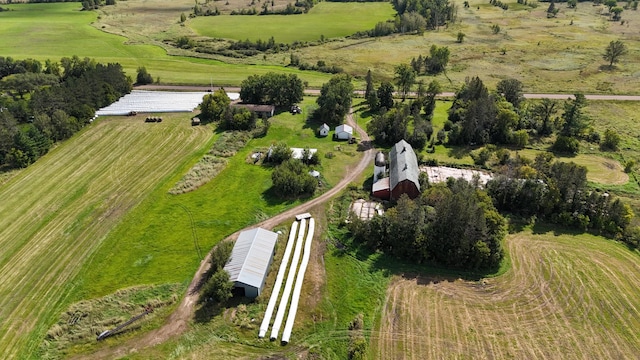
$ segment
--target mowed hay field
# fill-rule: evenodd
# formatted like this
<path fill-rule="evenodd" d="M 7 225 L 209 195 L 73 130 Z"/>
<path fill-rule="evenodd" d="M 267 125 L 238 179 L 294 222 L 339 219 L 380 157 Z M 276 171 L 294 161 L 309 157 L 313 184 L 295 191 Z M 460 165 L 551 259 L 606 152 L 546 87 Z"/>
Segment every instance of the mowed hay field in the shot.
<path fill-rule="evenodd" d="M 297 74 L 311 85 L 318 87 L 329 79 L 329 75 L 311 71 L 301 71 L 296 69 L 270 65 L 230 64 L 217 60 L 184 57 L 179 54 L 168 55 L 167 51 L 161 47 L 162 40 L 175 38 L 165 32 L 166 28 L 177 22 L 181 8 L 170 8 L 166 1 L 148 13 L 141 12 L 139 17 L 135 12 L 130 12 L 109 16 L 117 8 L 106 6 L 103 13 L 80 11 L 80 3 L 22 4 L 2 5 L 12 11 L 0 12 L 0 54 L 16 59 L 33 58 L 43 62 L 48 59 L 59 62 L 61 58 L 76 55 L 82 58 L 88 57 L 102 63 L 120 63 L 128 74 L 135 80 L 137 67 L 145 66 L 155 81 L 159 78 L 162 83 L 183 84 L 198 84 L 237 85 L 251 74 L 262 74 L 272 71 Z M 128 21 L 145 24 L 155 24 L 159 21 L 166 21 L 158 32 L 158 37 L 144 36 L 129 28 L 115 21 L 124 19 Z M 175 20 L 153 14 L 171 12 L 175 11 Z M 103 23 L 110 19 L 116 23 Z M 122 36 L 115 35 L 106 31 L 117 33 Z M 96 27 L 91 26 L 95 21 Z"/>
<path fill-rule="evenodd" d="M 259 39 L 266 41 L 272 36 L 277 43 L 291 43 L 295 41 L 315 41 L 320 39 L 321 35 L 327 38 L 342 37 L 351 35 L 359 31 L 365 31 L 373 28 L 377 23 L 392 19 L 395 13 L 390 4 L 386 2 L 360 3 L 342 3 L 322 2 L 314 6 L 307 14 L 283 16 L 239 16 L 227 15 L 211 17 L 198 17 L 189 21 L 189 26 L 195 30 L 199 35 L 240 40 L 248 39 L 254 41 Z"/>
<path fill-rule="evenodd" d="M 506 359 L 633 359 L 640 355 L 640 287 L 640 255 L 616 243 L 589 235 L 556 235 L 545 230 L 508 235 L 506 245 L 513 267 L 502 276 L 476 282 L 419 276 L 409 278 L 397 277 L 388 288 L 379 328 L 371 336 L 371 358 L 388 359 Z"/>
<path fill-rule="evenodd" d="M 33 357 L 51 323 L 55 321 L 69 301 L 69 297 L 79 284 L 73 282 L 81 268 L 94 254 L 112 228 L 132 208 L 145 198 L 158 184 L 174 173 L 207 144 L 212 135 L 209 127 L 191 127 L 185 114 L 165 115 L 162 123 L 145 124 L 143 116 L 100 119 L 58 147 L 0 187 L 0 275 L 0 351 L 4 358 L 16 358 Z"/>

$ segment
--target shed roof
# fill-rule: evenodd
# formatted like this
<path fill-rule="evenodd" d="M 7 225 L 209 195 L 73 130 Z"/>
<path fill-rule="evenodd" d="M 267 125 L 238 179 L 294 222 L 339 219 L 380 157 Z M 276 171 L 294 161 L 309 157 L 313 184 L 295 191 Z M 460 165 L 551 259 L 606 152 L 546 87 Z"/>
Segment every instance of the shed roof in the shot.
<path fill-rule="evenodd" d="M 353 129 L 350 125 L 344 124 L 337 126 L 335 130 L 336 133 L 345 132 L 350 133 L 348 134 L 353 134 Z"/>
<path fill-rule="evenodd" d="M 256 112 L 271 112 L 275 111 L 275 106 L 273 105 L 251 104 L 239 103 L 235 103 L 230 105 L 233 107 L 240 108 L 245 108 L 251 111 Z"/>
<path fill-rule="evenodd" d="M 390 188 L 389 178 L 382 178 L 377 181 L 377 182 L 373 184 L 372 188 L 372 192 L 375 193 L 380 191 L 389 190 Z"/>
<path fill-rule="evenodd" d="M 330 131 L 330 127 L 325 123 L 323 123 L 320 127 L 319 129 L 324 129 L 328 131 L 329 129 Z"/>
<path fill-rule="evenodd" d="M 401 140 L 393 146 L 389 154 L 390 162 L 389 179 L 390 177 L 390 189 L 393 190 L 397 184 L 405 180 L 409 180 L 415 184 L 418 190 L 420 190 L 419 177 L 419 169 L 416 156 L 410 144 L 403 140 Z"/>
<path fill-rule="evenodd" d="M 240 234 L 233 248 L 230 261 L 226 264 L 224 268 L 230 275 L 230 281 L 235 282 L 240 282 L 257 288 L 261 287 L 267 274 L 272 256 L 278 236 L 276 233 L 260 228 L 257 228 L 245 231 Z"/>

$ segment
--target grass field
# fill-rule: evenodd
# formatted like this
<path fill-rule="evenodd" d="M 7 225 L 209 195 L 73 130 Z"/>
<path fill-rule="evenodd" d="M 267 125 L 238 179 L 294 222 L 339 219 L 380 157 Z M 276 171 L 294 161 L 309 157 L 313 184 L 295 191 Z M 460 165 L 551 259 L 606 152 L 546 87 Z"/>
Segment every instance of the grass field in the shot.
<path fill-rule="evenodd" d="M 507 250 L 510 254 L 513 268 L 502 276 L 474 282 L 432 276 L 405 277 L 397 276 L 388 288 L 380 326 L 372 333 L 370 358 L 382 359 L 471 358 L 556 358 L 573 359 L 596 358 L 635 358 L 640 351 L 639 319 L 640 303 L 639 274 L 640 256 L 621 245 L 589 235 L 555 234 L 548 229 L 535 229 L 533 233 L 527 231 L 509 236 L 506 242 Z"/>
<path fill-rule="evenodd" d="M 469 9 L 459 8 L 456 24 L 434 31 L 427 31 L 423 36 L 411 35 L 396 35 L 382 38 L 352 39 L 337 43 L 329 43 L 299 50 L 301 60 L 311 63 L 321 60 L 343 67 L 345 71 L 362 78 L 370 68 L 376 81 L 393 79 L 394 66 L 402 62 L 407 63 L 414 57 L 429 55 L 431 45 L 448 46 L 451 54 L 446 74 L 440 74 L 436 78 L 448 90 L 455 90 L 464 83 L 466 77 L 479 76 L 492 89 L 499 80 L 511 77 L 522 81 L 526 92 L 550 92 L 571 93 L 578 91 L 589 93 L 637 93 L 637 84 L 640 80 L 640 52 L 638 31 L 633 31 L 633 24 L 640 23 L 640 11 L 625 10 L 622 15 L 625 24 L 609 21 L 607 17 L 599 14 L 605 7 L 580 2 L 576 10 L 568 9 L 564 3 L 559 5 L 560 12 L 555 19 L 546 19 L 547 4 L 541 3 L 536 9 L 517 7 L 515 1 L 509 3 L 510 9 L 505 11 L 482 0 L 471 0 Z M 621 39 L 629 47 L 629 52 L 613 71 L 600 68 L 607 63 L 602 59 L 602 53 L 610 41 Z M 463 43 L 456 43 L 457 32 L 463 32 L 466 36 Z M 490 27 L 494 24 L 500 25 L 500 33 L 493 35 Z M 426 84 L 432 79 L 424 77 Z"/>
<path fill-rule="evenodd" d="M 5 56 L 10 56 L 16 59 L 33 58 L 43 62 L 47 59 L 58 61 L 63 57 L 77 56 L 94 58 L 101 63 L 117 62 L 123 66 L 129 75 L 135 78 L 136 70 L 139 66 L 145 66 L 154 79 L 160 78 L 162 83 L 185 84 L 208 84 L 212 81 L 220 85 L 237 85 L 251 74 L 263 74 L 270 71 L 293 73 L 297 74 L 311 85 L 318 87 L 330 77 L 328 75 L 310 71 L 304 72 L 295 69 L 272 65 L 230 64 L 215 60 L 191 58 L 180 56 L 169 56 L 161 46 L 161 40 L 146 39 L 138 39 L 134 32 L 130 34 L 126 30 L 121 30 L 126 37 L 110 34 L 91 26 L 97 19 L 97 13 L 79 11 L 79 3 L 68 3 L 8 5 L 2 5 L 13 10 L 0 13 L 0 52 Z M 24 45 L 27 38 L 28 46 Z"/>
<path fill-rule="evenodd" d="M 357 32 L 372 29 L 376 23 L 392 18 L 394 14 L 391 4 L 383 2 L 363 3 L 344 3 L 322 2 L 312 8 L 307 14 L 283 16 L 239 16 L 225 15 L 213 17 L 200 17 L 190 20 L 189 25 L 200 35 L 216 38 L 226 38 L 238 40 L 248 39 L 254 41 L 261 39 L 266 42 L 272 35 L 277 43 L 291 43 L 295 41 L 318 41 L 322 34 L 326 39 L 351 35 Z"/>
<path fill-rule="evenodd" d="M 305 115 L 294 115 L 283 113 L 273 118 L 269 133 L 266 137 L 252 140 L 229 161 L 227 167 L 209 183 L 192 192 L 179 195 L 168 195 L 168 191 L 196 159 L 191 157 L 190 162 L 164 179 L 147 183 L 154 191 L 130 196 L 144 201 L 125 215 L 126 209 L 122 209 L 118 214 L 123 216 L 120 224 L 110 223 L 111 231 L 102 241 L 103 245 L 91 254 L 91 261 L 85 263 L 77 277 L 64 279 L 74 284 L 71 292 L 67 294 L 70 302 L 108 295 L 121 288 L 143 284 L 188 283 L 199 265 L 202 258 L 218 241 L 239 229 L 300 203 L 305 200 L 281 200 L 268 190 L 271 186 L 270 169 L 247 160 L 254 149 L 264 149 L 274 142 L 284 140 L 291 146 L 318 148 L 321 154 L 322 166 L 318 168 L 328 186 L 335 184 L 360 158 L 353 145 L 333 142 L 330 138 L 317 138 L 314 134 L 316 127 L 305 123 Z M 301 104 L 305 114 L 309 114 L 314 105 L 315 98 L 307 98 Z M 157 126 L 165 126 L 165 121 L 159 124 L 145 124 L 140 120 L 131 126 L 147 129 Z M 136 144 L 126 145 L 130 156 L 137 154 Z M 186 131 L 192 129 L 188 124 L 189 116 L 182 115 Z M 207 133 L 211 127 L 194 127 L 194 131 Z M 58 314 L 54 311 L 45 322 L 54 320 L 61 310 L 57 308 Z M 87 223 L 77 224 L 79 231 L 86 231 Z M 136 165 L 120 164 L 119 169 L 130 169 Z M 336 157 L 328 159 L 322 155 L 332 151 Z M 33 336 L 34 342 L 42 339 L 40 333 Z M 131 122 L 131 117 L 112 121 Z M 95 344 L 91 344 L 87 350 L 95 350 Z M 335 150 L 339 143 L 341 150 Z M 209 149 L 203 149 L 200 154 Z"/>
<path fill-rule="evenodd" d="M 218 241 L 239 229 L 300 203 L 305 200 L 281 200 L 269 192 L 271 185 L 270 168 L 253 164 L 248 159 L 253 150 L 264 150 L 277 141 L 285 141 L 289 146 L 318 148 L 322 155 L 331 150 L 336 156 L 332 159 L 321 158 L 323 165 L 319 169 L 329 185 L 334 184 L 340 179 L 349 166 L 360 160 L 355 151 L 334 151 L 336 143 L 327 138 L 317 138 L 314 134 L 315 128 L 305 127 L 304 116 L 283 113 L 271 119 L 272 123 L 267 137 L 252 140 L 233 157 L 229 158 L 226 168 L 211 181 L 194 192 L 169 196 L 168 191 L 183 174 L 178 175 L 163 183 L 112 232 L 90 266 L 83 271 L 79 281 L 83 285 L 79 297 L 84 298 L 106 295 L 122 287 L 148 283 L 180 283 L 190 280 L 203 255 Z M 306 115 L 313 104 L 313 98 L 309 98 L 301 103 Z M 115 284 L 113 278 L 119 278 Z"/>
<path fill-rule="evenodd" d="M 115 225 L 134 207 L 172 174 L 199 149 L 203 147 L 212 135 L 206 127 L 192 129 L 184 115 L 167 115 L 161 124 L 145 124 L 142 117 L 101 119 L 58 147 L 0 187 L 0 248 L 0 271 L 3 280 L 0 286 L 0 351 L 5 358 L 37 357 L 35 352 L 49 327 L 56 319 L 72 293 L 82 286 L 92 286 L 76 281 L 80 269 L 93 257 Z M 117 289 L 118 275 L 108 280 Z"/>

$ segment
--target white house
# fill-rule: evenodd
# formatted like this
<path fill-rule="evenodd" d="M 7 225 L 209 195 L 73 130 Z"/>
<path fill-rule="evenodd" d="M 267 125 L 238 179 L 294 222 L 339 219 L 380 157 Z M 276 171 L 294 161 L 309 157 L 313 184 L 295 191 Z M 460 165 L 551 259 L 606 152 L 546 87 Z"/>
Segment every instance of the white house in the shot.
<path fill-rule="evenodd" d="M 335 130 L 335 134 L 334 136 L 338 139 L 345 140 L 349 140 L 352 138 L 353 134 L 353 128 L 346 124 L 342 124 L 344 125 L 337 126 Z"/>
<path fill-rule="evenodd" d="M 318 132 L 320 137 L 321 136 L 323 137 L 328 136 L 329 130 L 330 130 L 329 126 L 325 123 L 324 123 L 319 127 Z"/>

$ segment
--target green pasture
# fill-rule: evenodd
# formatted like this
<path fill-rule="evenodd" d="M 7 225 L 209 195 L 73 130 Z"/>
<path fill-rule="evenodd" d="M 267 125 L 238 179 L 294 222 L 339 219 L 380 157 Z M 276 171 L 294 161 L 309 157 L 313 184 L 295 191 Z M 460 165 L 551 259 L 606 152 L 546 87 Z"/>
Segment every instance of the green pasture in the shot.
<path fill-rule="evenodd" d="M 578 91 L 589 93 L 637 93 L 637 85 L 640 81 L 640 50 L 632 24 L 640 23 L 640 11 L 624 10 L 622 17 L 625 23 L 611 21 L 599 12 L 608 12 L 604 5 L 593 6 L 592 2 L 580 2 L 575 10 L 567 8 L 565 3 L 557 4 L 560 11 L 556 18 L 546 19 L 547 3 L 540 3 L 537 8 L 517 7 L 514 1 L 506 11 L 490 5 L 484 0 L 471 0 L 469 9 L 459 6 L 456 23 L 421 35 L 407 34 L 376 38 L 352 39 L 297 50 L 302 61 L 312 64 L 319 60 L 342 67 L 350 74 L 363 78 L 370 68 L 376 81 L 393 80 L 395 67 L 400 63 L 409 63 L 412 58 L 429 55 L 429 49 L 433 45 L 448 47 L 451 53 L 446 73 L 435 77 L 448 91 L 454 91 L 462 85 L 467 77 L 478 76 L 492 89 L 498 81 L 507 78 L 516 78 L 523 82 L 526 92 L 549 93 L 572 93 Z M 622 40 L 629 49 L 629 53 L 621 59 L 615 70 L 604 69 L 601 65 L 609 65 L 601 58 L 605 48 L 612 40 Z M 462 43 L 457 43 L 456 38 L 459 31 L 466 35 Z M 493 34 L 491 28 L 494 24 L 499 25 L 501 30 L 498 34 Z M 421 76 L 426 84 L 433 76 Z"/>
<path fill-rule="evenodd" d="M 51 325 L 56 322 L 61 312 L 72 299 L 74 292 L 94 285 L 77 279 L 83 268 L 92 268 L 92 259 L 101 259 L 105 240 L 115 227 L 130 210 L 135 208 L 161 184 L 180 175 L 185 161 L 194 162 L 198 152 L 204 151 L 212 133 L 205 128 L 191 128 L 186 114 L 167 114 L 161 124 L 145 124 L 143 117 L 101 118 L 70 139 L 60 144 L 50 152 L 0 186 L 0 247 L 0 270 L 3 280 L 0 284 L 0 352 L 6 358 L 39 358 L 38 349 Z M 116 288 L 120 288 L 118 275 L 104 281 Z M 129 263 L 120 269 L 119 275 L 137 264 Z M 122 266 L 117 260 L 111 259 L 113 266 Z"/>
<path fill-rule="evenodd" d="M 338 182 L 349 168 L 359 161 L 360 155 L 356 150 L 356 146 L 332 141 L 330 137 L 320 138 L 315 136 L 315 125 L 311 126 L 305 120 L 315 106 L 315 98 L 307 98 L 301 104 L 304 115 L 279 114 L 271 119 L 272 124 L 266 137 L 250 140 L 247 146 L 230 159 L 226 168 L 209 183 L 192 192 L 178 195 L 170 195 L 166 193 L 188 168 L 191 164 L 186 164 L 170 178 L 157 184 L 153 192 L 137 207 L 125 216 L 104 241 L 104 244 L 86 265 L 76 280 L 79 285 L 74 297 L 78 299 L 92 298 L 109 294 L 121 288 L 141 284 L 189 283 L 202 258 L 216 243 L 237 230 L 296 205 L 307 200 L 282 200 L 269 191 L 271 186 L 270 167 L 254 164 L 249 157 L 253 151 L 264 150 L 277 141 L 284 141 L 291 147 L 310 147 L 319 149 L 322 164 L 318 169 L 329 187 Z M 335 156 L 330 160 L 323 156 L 329 151 Z"/>
<path fill-rule="evenodd" d="M 199 35 L 215 38 L 224 38 L 238 40 L 248 39 L 254 41 L 259 39 L 266 41 L 272 36 L 277 43 L 292 43 L 296 41 L 318 41 L 322 34 L 325 39 L 348 36 L 360 31 L 365 31 L 373 28 L 376 23 L 392 18 L 394 14 L 391 4 L 384 2 L 362 3 L 346 3 L 320 2 L 311 9 L 307 14 L 293 15 L 248 16 L 228 15 L 209 17 L 198 17 L 189 21 L 189 26 L 195 30 Z"/>
<path fill-rule="evenodd" d="M 310 71 L 305 71 L 273 65 L 230 64 L 215 60 L 192 58 L 180 56 L 169 56 L 163 48 L 155 45 L 129 44 L 127 38 L 107 33 L 93 27 L 91 23 L 97 20 L 97 13 L 79 11 L 79 3 L 68 3 L 2 5 L 13 10 L 0 13 L 0 54 L 18 59 L 33 58 L 44 62 L 47 58 L 57 62 L 63 57 L 79 56 L 93 58 L 102 63 L 116 62 L 121 64 L 129 75 L 134 78 L 138 67 L 145 66 L 155 80 L 159 78 L 162 83 L 181 84 L 198 84 L 237 85 L 251 74 L 262 74 L 272 71 L 297 74 L 311 85 L 318 87 L 329 79 L 328 75 Z"/>

